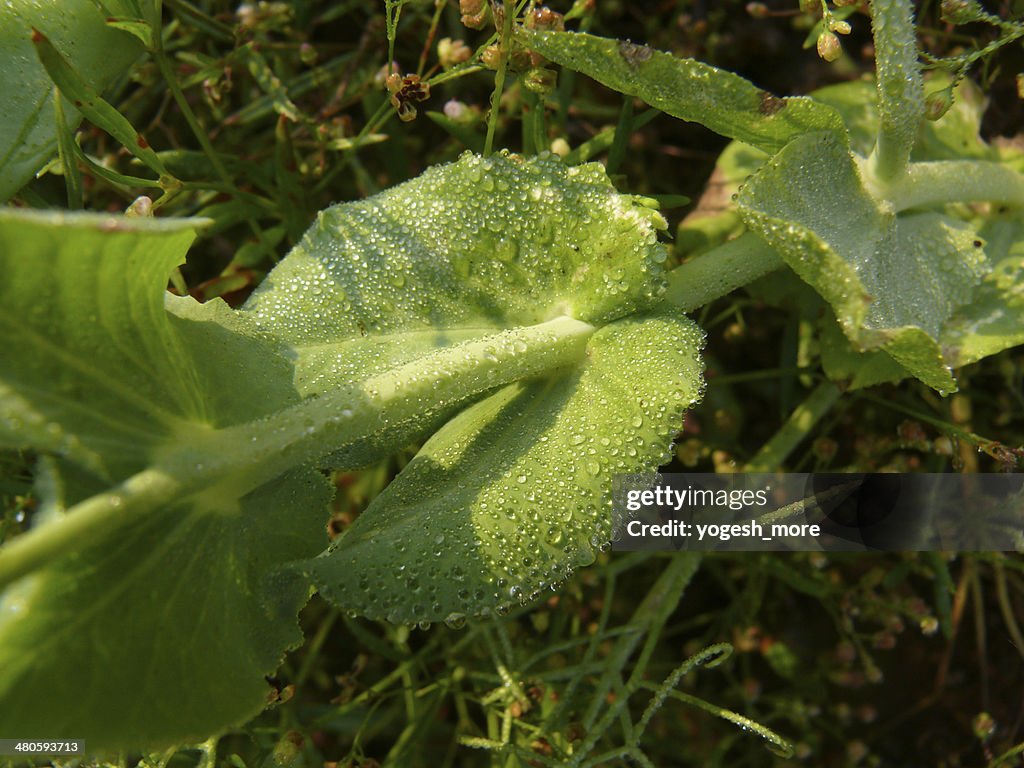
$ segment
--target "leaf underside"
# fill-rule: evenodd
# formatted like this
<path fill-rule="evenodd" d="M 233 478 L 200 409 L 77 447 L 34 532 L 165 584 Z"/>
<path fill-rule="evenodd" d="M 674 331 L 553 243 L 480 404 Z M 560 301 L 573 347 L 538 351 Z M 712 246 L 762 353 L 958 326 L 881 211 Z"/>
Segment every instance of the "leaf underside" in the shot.
<path fill-rule="evenodd" d="M 395 622 L 436 621 L 501 612 L 561 583 L 574 566 L 589 564 L 612 536 L 611 478 L 614 474 L 652 470 L 670 459 L 671 436 L 681 428 L 682 413 L 700 397 L 702 334 L 688 318 L 661 315 L 617 321 L 599 330 L 589 342 L 585 364 L 556 376 L 510 385 L 462 412 L 437 432 L 328 553 L 310 563 L 309 572 L 324 595 L 342 607 Z"/>
<path fill-rule="evenodd" d="M 308 597 L 308 584 L 280 570 L 284 563 L 314 554 L 322 546 L 327 487 L 319 473 L 300 469 L 240 499 L 228 485 L 167 503 L 152 513 L 115 524 L 11 586 L 0 598 L 0 732 L 43 738 L 56 731 L 81 734 L 95 750 L 167 746 L 200 739 L 219 727 L 245 721 L 264 707 L 268 689 L 263 677 L 277 668 L 285 650 L 301 641 L 294 616 Z M 263 341 L 239 333 L 226 305 L 167 297 L 176 313 L 165 311 L 165 280 L 194 237 L 195 221 L 158 222 L 102 216 L 68 216 L 5 211 L 0 214 L 0 314 L 0 445 L 56 456 L 56 477 L 39 487 L 47 512 L 36 525 L 60 527 L 64 510 L 155 462 L 161 452 L 214 428 L 252 418 L 296 401 L 291 366 Z"/>
<path fill-rule="evenodd" d="M 198 222 L 0 212 L 0 446 L 38 452 L 41 508 L 32 537 L 102 503 L 105 523 L 0 594 L 0 731 L 43 738 L 56 726 L 85 738 L 96 751 L 160 747 L 197 739 L 252 716 L 265 704 L 265 678 L 299 639 L 294 618 L 314 583 L 345 609 L 407 623 L 497 612 L 557 582 L 609 540 L 611 474 L 652 469 L 665 460 L 685 410 L 702 394 L 701 331 L 661 305 L 663 248 L 655 237 L 664 220 L 635 197 L 619 195 L 598 165 L 567 167 L 555 158 L 465 157 L 372 199 L 329 208 L 241 311 L 165 294 L 167 275 L 181 261 Z M 418 455 L 334 546 L 324 552 L 329 486 L 311 465 L 356 467 L 433 433 Z M 148 481 L 158 498 L 131 507 Z"/>

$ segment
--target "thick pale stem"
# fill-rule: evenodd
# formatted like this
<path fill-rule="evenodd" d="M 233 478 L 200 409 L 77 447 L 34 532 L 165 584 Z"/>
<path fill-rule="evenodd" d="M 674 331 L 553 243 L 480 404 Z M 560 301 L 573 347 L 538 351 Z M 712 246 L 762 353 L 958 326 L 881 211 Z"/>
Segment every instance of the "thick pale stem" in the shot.
<path fill-rule="evenodd" d="M 909 167 L 907 173 L 900 181 L 884 190 L 883 195 L 890 200 L 896 211 L 913 208 L 957 202 L 989 202 L 1024 207 L 1024 175 L 1000 163 L 970 160 L 972 161 L 944 161 L 912 163 Z"/>
<path fill-rule="evenodd" d="M 110 527 L 171 502 L 177 503 L 213 485 L 226 484 L 239 497 L 293 467 L 306 465 L 335 450 L 364 439 L 395 423 L 400 423 L 469 399 L 490 389 L 576 363 L 583 357 L 594 326 L 568 317 L 560 317 L 543 324 L 494 333 L 477 340 L 446 347 L 384 373 L 342 387 L 326 395 L 309 399 L 264 419 L 188 436 L 187 445 L 160 457 L 152 467 L 133 476 L 114 489 L 79 503 L 60 520 L 38 527 L 6 544 L 0 551 L 0 587 L 107 532 Z"/>
<path fill-rule="evenodd" d="M 753 233 L 747 233 L 671 270 L 668 276 L 669 285 L 666 298 L 684 312 L 690 312 L 784 265 L 782 259 L 770 245 Z"/>
<path fill-rule="evenodd" d="M 92 497 L 78 504 L 64 517 L 15 538 L 0 548 L 0 588 L 29 573 L 48 561 L 57 557 L 94 538 L 127 515 L 139 516 L 178 496 L 182 490 L 182 482 L 157 469 L 148 469 L 133 476 L 110 491 Z"/>
<path fill-rule="evenodd" d="M 915 30 L 910 0 L 871 0 L 877 78 L 879 125 L 875 150 L 870 158 L 873 174 L 881 181 L 896 180 L 905 172 L 918 129 L 924 116 L 923 80 L 918 60 Z"/>

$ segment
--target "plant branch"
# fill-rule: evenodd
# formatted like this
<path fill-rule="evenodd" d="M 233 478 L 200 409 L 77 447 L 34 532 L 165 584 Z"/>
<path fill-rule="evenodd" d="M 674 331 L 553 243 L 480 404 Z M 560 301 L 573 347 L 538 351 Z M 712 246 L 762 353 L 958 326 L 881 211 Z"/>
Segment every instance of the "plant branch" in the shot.
<path fill-rule="evenodd" d="M 924 116 L 924 104 L 923 81 L 918 60 L 916 37 L 910 0 L 872 0 L 871 5 L 877 75 L 879 122 L 876 145 L 871 158 L 871 166 L 876 177 L 883 181 L 896 180 L 905 172 L 920 123 Z"/>
<path fill-rule="evenodd" d="M 783 261 L 776 251 L 757 235 L 749 232 L 669 271 L 667 278 L 668 284 L 667 299 L 685 312 L 692 311 L 783 266 Z"/>
<path fill-rule="evenodd" d="M 1024 207 L 1024 175 L 1000 163 L 971 160 L 959 161 L 958 160 L 912 163 L 903 178 L 883 191 L 884 196 L 891 201 L 896 211 L 919 207 L 957 202 L 990 202 Z"/>
<path fill-rule="evenodd" d="M 498 120 L 498 115 L 511 53 L 513 20 L 515 12 L 512 4 L 508 4 L 502 17 L 502 26 L 499 44 L 500 52 L 494 87 L 490 102 L 490 112 L 488 116 L 486 136 L 483 155 L 489 156 L 493 149 L 493 143 Z"/>

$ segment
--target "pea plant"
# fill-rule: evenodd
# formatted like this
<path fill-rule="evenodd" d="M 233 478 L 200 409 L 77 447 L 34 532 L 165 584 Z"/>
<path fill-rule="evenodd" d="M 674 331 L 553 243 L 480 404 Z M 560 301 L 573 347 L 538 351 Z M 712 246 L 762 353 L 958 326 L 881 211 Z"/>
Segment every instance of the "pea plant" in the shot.
<path fill-rule="evenodd" d="M 925 87 L 908 0 L 875 0 L 871 6 L 877 69 L 875 81 L 832 86 L 809 97 L 778 98 L 728 71 L 630 43 L 526 22 L 509 12 L 497 20 L 498 82 L 516 56 L 540 57 L 735 141 L 719 161 L 731 180 L 739 235 L 669 269 L 656 200 L 619 192 L 598 163 L 573 164 L 546 152 L 530 157 L 484 148 L 371 197 L 329 207 L 240 308 L 165 291 L 205 219 L 0 209 L 0 447 L 34 452 L 37 505 L 31 528 L 0 547 L 0 735 L 72 735 L 103 751 L 193 743 L 258 714 L 268 702 L 265 678 L 302 639 L 295 618 L 314 590 L 345 612 L 401 624 L 445 622 L 454 627 L 528 603 L 595 559 L 612 538 L 611 483 L 617 473 L 652 472 L 668 461 L 685 412 L 704 395 L 704 332 L 687 314 L 776 270 L 824 299 L 825 373 L 848 389 L 914 377 L 943 395 L 956 391 L 955 369 L 1024 342 L 1024 153 L 986 144 L 978 137 L 979 109 L 955 79 L 936 77 Z M 99 92 L 125 62 L 108 57 L 85 63 L 23 2 L 2 10 L 0 57 L 40 63 L 0 169 L 0 195 L 12 197 L 48 158 L 80 155 L 68 128 L 81 114 L 104 127 L 156 174 L 157 210 L 184 184 Z M 363 467 L 416 442 L 419 452 L 335 542 L 323 530 L 334 490 L 322 470 Z M 160 12 L 125 1 L 97 26 L 129 62 L 144 49 L 160 59 Z M 64 163 L 69 190 L 82 180 Z M 392 106 L 410 114 L 396 86 Z M 117 184 L 132 181 L 92 163 Z M 826 30 L 823 57 L 837 44 Z"/>

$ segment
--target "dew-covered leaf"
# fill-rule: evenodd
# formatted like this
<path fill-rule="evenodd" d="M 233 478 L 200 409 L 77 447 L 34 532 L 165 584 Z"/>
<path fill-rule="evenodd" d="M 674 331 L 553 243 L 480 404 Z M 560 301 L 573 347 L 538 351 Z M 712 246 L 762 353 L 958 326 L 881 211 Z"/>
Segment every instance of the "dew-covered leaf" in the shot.
<path fill-rule="evenodd" d="M 279 570 L 280 563 L 313 555 L 322 536 L 309 535 L 321 529 L 331 489 L 318 473 L 299 469 L 239 499 L 229 486 L 162 508 L 137 520 L 107 529 L 103 536 L 14 584 L 0 596 L 0 732 L 42 739 L 55 732 L 80 734 L 92 753 L 157 748 L 198 742 L 226 726 L 245 722 L 265 708 L 271 691 L 264 678 L 279 667 L 285 650 L 302 642 L 295 615 L 308 598 L 308 580 Z"/>
<path fill-rule="evenodd" d="M 257 712 L 263 704 L 264 679 L 297 636 L 292 618 L 308 594 L 294 567 L 324 548 L 325 484 L 310 467 L 317 460 L 351 466 L 441 429 L 415 467 L 435 457 L 458 473 L 477 454 L 450 447 L 470 442 L 508 467 L 572 469 L 566 476 L 536 476 L 531 500 L 508 510 L 536 516 L 580 512 L 563 530 L 569 551 L 545 550 L 546 584 L 581 560 L 583 548 L 603 545 L 611 528 L 604 503 L 612 472 L 650 468 L 663 459 L 685 408 L 700 394 L 699 333 L 689 320 L 652 316 L 663 288 L 660 216 L 636 198 L 618 194 L 599 166 L 565 167 L 555 158 L 467 157 L 375 198 L 330 209 L 241 311 L 165 295 L 166 279 L 191 240 L 194 223 L 11 212 L 0 214 L 0 426 L 3 445 L 44 452 L 39 476 L 47 513 L 1 549 L 0 730 L 42 736 L 43 723 L 73 731 L 97 750 L 159 746 L 200 738 Z M 416 495 L 429 523 L 456 536 L 461 521 L 499 480 L 489 473 L 466 479 L 457 493 L 432 475 L 422 484 L 410 470 L 393 493 Z M 505 567 L 491 537 L 487 557 L 467 564 L 478 583 Z M 429 618 L 408 605 L 395 614 L 361 596 L 345 607 L 409 620 Z M 379 550 L 363 548 L 350 575 L 377 579 Z M 420 562 L 423 587 L 438 589 L 439 572 Z M 98 677 L 96 659 L 117 659 L 117 670 Z M 512 518 L 480 530 L 504 536 Z M 465 612 L 500 606 L 492 600 L 465 604 Z M 359 519 L 367 527 L 382 514 L 379 504 Z M 225 684 L 197 702 L 213 676 Z M 528 573 L 520 588 L 533 591 L 542 582 Z M 523 529 L 521 548 L 528 547 L 535 529 Z M 546 428 L 556 449 L 542 450 Z"/>
<path fill-rule="evenodd" d="M 656 230 L 664 227 L 664 219 L 641 198 L 617 193 L 601 166 L 594 163 L 570 167 L 551 154 L 528 160 L 510 154 L 483 158 L 466 152 L 457 162 L 431 168 L 417 178 L 365 200 L 338 205 L 323 211 L 299 245 L 277 266 L 243 308 L 259 329 L 300 348 L 408 330 L 489 329 L 534 325 L 564 314 L 589 323 L 602 323 L 648 307 L 662 289 L 661 265 L 666 253 L 656 240 Z"/>
<path fill-rule="evenodd" d="M 274 270 L 243 310 L 254 326 L 294 349 L 297 388 L 304 394 L 324 392 L 360 374 L 416 365 L 434 350 L 474 343 L 498 330 L 535 326 L 561 316 L 593 325 L 591 337 L 576 359 L 504 388 L 460 412 L 468 403 L 444 401 L 412 413 L 409 421 L 391 418 L 367 445 L 347 446 L 335 459 L 352 463 L 374 457 L 378 448 L 431 433 L 437 421 L 448 421 L 330 552 L 309 566 L 316 582 L 341 608 L 398 621 L 430 621 L 499 609 L 516 597 L 555 583 L 609 539 L 611 473 L 655 467 L 665 456 L 684 410 L 700 393 L 699 334 L 688 319 L 623 319 L 653 311 L 663 288 L 663 248 L 655 238 L 663 219 L 637 198 L 618 194 L 599 165 L 566 166 L 552 155 L 526 160 L 508 154 L 485 159 L 470 155 L 365 201 L 347 203 L 325 211 L 297 248 Z M 515 356 L 548 354 L 525 343 Z M 532 550 L 535 565 L 522 569 L 522 552 Z"/>
<path fill-rule="evenodd" d="M 792 269 L 831 303 L 839 323 L 856 348 L 864 351 L 882 348 L 910 373 L 940 391 L 952 391 L 956 386 L 939 346 L 940 330 L 958 308 L 970 303 L 975 289 L 989 269 L 980 238 L 968 224 L 936 212 L 894 214 L 871 196 L 862 184 L 860 174 L 844 142 L 832 134 L 821 133 L 796 139 L 752 176 L 741 190 L 738 202 L 746 223 L 777 249 Z"/>
<path fill-rule="evenodd" d="M 562 315 L 597 324 L 650 307 L 662 290 L 665 251 L 656 238 L 665 221 L 641 199 L 617 193 L 599 164 L 568 167 L 553 155 L 526 160 L 510 154 L 486 159 L 467 153 L 454 163 L 432 168 L 419 177 L 366 200 L 343 204 L 324 210 L 296 248 L 276 267 L 241 311 L 254 327 L 293 349 L 297 390 L 306 397 L 410 363 L 438 350 L 484 338 L 504 329 L 532 326 Z M 369 440 L 348 445 L 333 456 L 333 465 L 361 466 L 388 454 L 396 447 L 426 437 L 466 402 L 441 402 L 404 420 L 391 416 Z"/>
<path fill-rule="evenodd" d="M 165 295 L 166 280 L 194 237 L 195 220 L 159 221 L 108 216 L 43 214 L 6 210 L 0 218 L 0 443 L 42 453 L 40 477 L 50 477 L 44 507 L 31 530 L 0 547 L 0 570 L 9 582 L 9 567 L 24 542 L 54 535 L 61 543 L 32 572 L 10 583 L 0 598 L 0 732 L 43 738 L 54 729 L 86 739 L 93 750 L 167 746 L 200 738 L 256 714 L 265 704 L 265 676 L 276 669 L 285 650 L 300 640 L 294 616 L 308 596 L 308 584 L 280 570 L 286 562 L 315 554 L 326 540 L 322 528 L 328 496 L 319 473 L 297 469 L 273 483 L 227 472 L 203 486 L 189 486 L 186 476 L 155 469 L 169 453 L 205 461 L 197 446 L 218 428 L 254 419 L 297 402 L 292 366 L 267 343 L 246 332 L 237 316 L 219 301 L 205 305 Z M 133 497 L 148 500 L 133 509 Z M 241 457 L 252 448 L 236 446 Z"/>
<path fill-rule="evenodd" d="M 970 304 L 960 309 L 944 328 L 941 339 L 945 356 L 953 366 L 965 365 L 1014 346 L 1024 344 L 1024 219 L 1017 211 L 988 219 L 979 230 L 979 236 L 984 239 L 986 252 L 993 270 L 980 285 Z"/>
<path fill-rule="evenodd" d="M 4 96 L 4 113 L 0 118 L 0 202 L 5 201 L 18 191 L 57 151 L 57 137 L 53 101 L 54 85 L 36 55 L 31 40 L 33 27 L 42 32 L 74 67 L 77 72 L 96 89 L 103 89 L 126 70 L 140 54 L 142 48 L 134 37 L 106 25 L 104 15 L 92 0 L 64 0 L 60 3 L 35 0 L 6 0 L 0 7 L 0 91 Z M 129 4 L 118 0 L 107 0 L 106 6 L 112 13 L 129 15 Z M 65 113 L 69 126 L 76 125 L 81 117 L 71 104 L 65 104 Z"/>
<path fill-rule="evenodd" d="M 923 340 L 926 361 L 944 358 L 938 365 L 956 367 L 1020 343 L 1024 329 L 1005 286 L 997 289 L 998 267 L 982 283 L 952 284 L 953 294 L 962 294 L 972 284 L 976 286 L 969 300 L 939 320 L 950 305 L 940 299 L 925 315 L 938 346 Z M 987 144 L 979 137 L 979 125 L 984 105 L 977 88 L 966 80 L 956 88 L 953 106 L 939 121 L 922 121 L 911 156 L 913 162 L 974 159 L 1000 162 L 1014 168 L 1013 151 Z M 854 388 L 904 378 L 910 372 L 879 347 L 865 347 L 863 333 L 844 336 L 831 312 L 819 322 L 823 364 L 828 374 Z M 869 81 L 854 81 L 820 89 L 811 96 L 835 108 L 847 127 L 852 150 L 865 157 L 874 146 L 877 129 L 877 88 Z M 1022 237 L 1012 225 L 1017 219 L 1011 210 L 1003 216 L 973 216 L 968 223 L 978 231 L 968 244 L 972 232 L 954 218 L 963 211 L 954 208 L 943 211 L 951 217 L 943 220 L 939 228 L 958 233 L 953 239 L 970 254 L 976 240 L 982 241 L 988 263 L 995 268 L 1008 254 L 1007 248 Z M 740 142 L 732 142 L 720 156 L 706 194 L 725 202 L 772 156 Z M 830 217 L 819 211 L 816 227 L 841 226 L 857 217 L 882 226 L 884 206 L 875 203 L 837 151 L 835 160 L 840 171 L 832 183 L 847 184 L 842 194 L 850 196 L 849 211 L 841 217 Z M 841 306 L 850 307 L 843 295 L 844 285 L 829 276 L 845 274 L 841 264 L 835 273 L 828 262 L 818 270 L 810 249 L 793 269 L 815 286 L 826 286 L 822 293 Z M 879 272 L 876 291 L 887 293 L 906 284 L 901 272 L 890 267 Z M 898 213 L 896 220 L 904 238 L 914 238 L 922 220 L 915 223 L 914 212 Z M 926 85 L 928 92 L 949 86 L 949 82 L 936 74 Z M 948 387 L 951 383 L 936 367 L 934 381 Z M 689 243 L 685 222 L 676 240 Z M 714 230 L 715 224 L 700 221 L 701 230 Z M 925 269 L 925 289 L 933 282 Z M 949 250 L 941 249 L 933 255 L 937 258 Z M 823 165 L 809 167 L 821 174 Z M 932 303 L 934 294 L 924 294 Z M 1001 271 L 1011 268 L 1012 259 Z M 865 285 L 864 292 L 874 295 Z"/>
<path fill-rule="evenodd" d="M 814 131 L 843 131 L 842 121 L 831 107 L 807 98 L 778 98 L 737 75 L 692 59 L 683 59 L 636 44 L 578 33 L 522 29 L 517 32 L 519 43 L 567 68 L 587 75 L 613 90 L 639 98 L 656 108 L 681 119 L 700 123 L 721 135 L 742 141 L 767 151 L 775 151 L 797 136 Z"/>
<path fill-rule="evenodd" d="M 433 436 L 406 467 L 329 551 L 309 564 L 309 572 L 325 596 L 347 609 L 396 622 L 439 621 L 457 622 L 467 616 L 499 613 L 562 581 L 573 567 L 593 562 L 595 551 L 609 541 L 612 529 L 611 476 L 650 470 L 667 461 L 673 435 L 680 428 L 683 411 L 699 399 L 702 390 L 701 331 L 686 317 L 657 315 L 620 320 L 600 328 L 590 340 L 584 364 L 555 376 L 510 385 L 460 413 Z"/>

